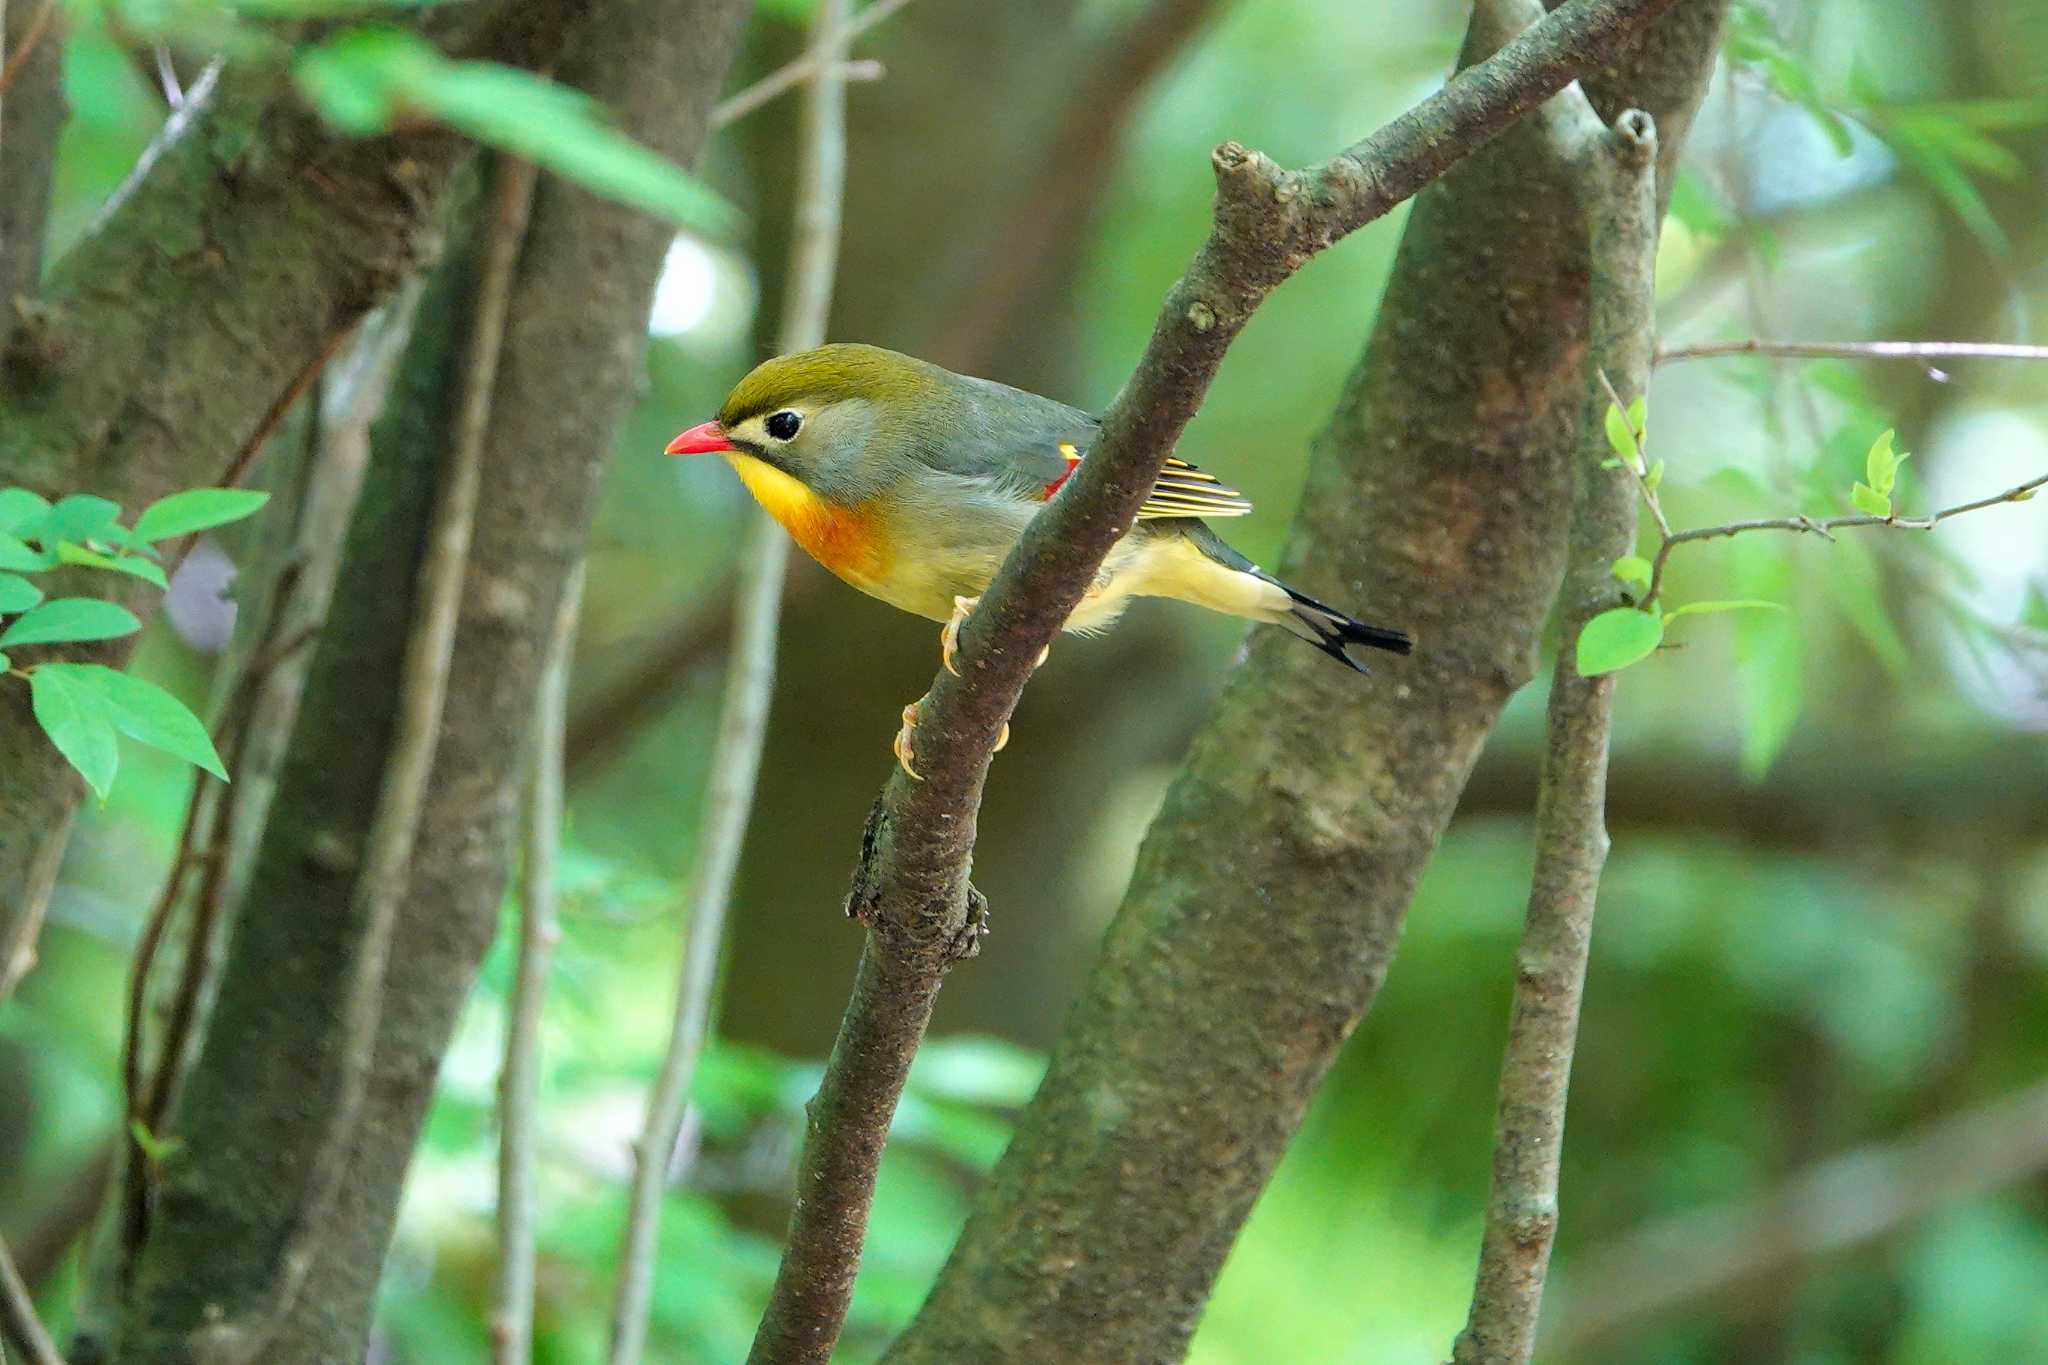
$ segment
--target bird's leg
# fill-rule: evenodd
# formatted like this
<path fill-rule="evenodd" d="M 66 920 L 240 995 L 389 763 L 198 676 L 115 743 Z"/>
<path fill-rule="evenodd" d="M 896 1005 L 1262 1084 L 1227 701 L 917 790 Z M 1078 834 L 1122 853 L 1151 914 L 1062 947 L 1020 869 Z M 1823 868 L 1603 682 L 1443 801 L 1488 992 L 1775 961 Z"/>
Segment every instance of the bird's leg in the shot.
<path fill-rule="evenodd" d="M 925 698 L 921 698 L 903 708 L 901 726 L 892 744 L 892 751 L 906 774 L 914 780 L 923 781 L 923 777 L 913 767 L 913 737 L 920 706 Z M 1010 736 L 1010 725 L 1005 721 L 991 752 L 1000 752 L 1006 747 Z"/>
<path fill-rule="evenodd" d="M 942 630 L 941 640 L 943 665 L 948 672 L 960 676 L 952 661 L 959 645 L 959 634 L 968 617 L 978 604 L 979 598 L 955 595 L 953 613 Z"/>

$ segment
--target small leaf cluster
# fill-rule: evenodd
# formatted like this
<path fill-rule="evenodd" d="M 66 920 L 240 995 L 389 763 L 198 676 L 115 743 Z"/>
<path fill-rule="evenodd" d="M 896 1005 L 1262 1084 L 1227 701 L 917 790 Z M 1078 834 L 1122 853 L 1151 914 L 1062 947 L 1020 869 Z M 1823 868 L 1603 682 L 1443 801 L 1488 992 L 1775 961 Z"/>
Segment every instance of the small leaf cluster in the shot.
<path fill-rule="evenodd" d="M 1869 449 L 1866 459 L 1865 479 L 1852 484 L 1851 503 L 1864 514 L 1890 519 L 1894 515 L 1892 495 L 1896 487 L 1899 468 L 1909 456 L 1906 452 L 1894 452 L 1894 432 L 1888 428 Z"/>
<path fill-rule="evenodd" d="M 1632 554 L 1615 559 L 1611 574 L 1641 597 L 1640 604 L 1608 609 L 1593 616 L 1581 627 L 1575 647 L 1575 666 L 1582 677 L 1593 677 L 1614 672 L 1644 660 L 1664 643 L 1670 623 L 1685 616 L 1748 609 L 1781 609 L 1777 603 L 1754 599 L 1713 600 L 1685 604 L 1668 612 L 1652 593 L 1655 583 L 1655 565 L 1643 556 Z M 1640 395 L 1624 409 L 1610 402 L 1604 420 L 1605 434 L 1613 454 L 1602 462 L 1603 469 L 1628 469 L 1636 476 L 1646 498 L 1655 500 L 1665 473 L 1665 461 L 1647 462 L 1644 452 L 1647 438 L 1647 401 Z"/>
<path fill-rule="evenodd" d="M 0 488 L 0 666 L 0 672 L 28 682 L 32 711 L 41 729 L 102 800 L 107 796 L 118 768 L 117 735 L 122 734 L 190 762 L 225 781 L 227 775 L 205 727 L 179 699 L 151 683 L 102 665 L 53 660 L 16 663 L 8 651 L 116 639 L 139 631 L 141 622 L 129 609 L 115 602 L 84 596 L 49 598 L 34 577 L 61 567 L 76 566 L 138 578 L 159 588 L 168 585 L 157 544 L 251 516 L 269 499 L 265 493 L 234 489 L 198 489 L 174 494 L 151 505 L 130 527 L 122 524 L 119 504 L 103 498 L 75 493 L 52 503 L 26 488 Z"/>

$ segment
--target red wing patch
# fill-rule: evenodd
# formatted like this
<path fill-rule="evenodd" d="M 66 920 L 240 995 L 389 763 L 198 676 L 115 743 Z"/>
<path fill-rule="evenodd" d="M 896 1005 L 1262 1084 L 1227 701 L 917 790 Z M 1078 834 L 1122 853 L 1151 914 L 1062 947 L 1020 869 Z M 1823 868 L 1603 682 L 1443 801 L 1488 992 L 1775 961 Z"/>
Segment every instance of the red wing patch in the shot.
<path fill-rule="evenodd" d="M 1066 467 L 1058 476 L 1044 486 L 1043 499 L 1050 499 L 1069 478 L 1080 463 L 1081 457 L 1076 445 L 1063 441 L 1058 449 L 1066 462 Z"/>

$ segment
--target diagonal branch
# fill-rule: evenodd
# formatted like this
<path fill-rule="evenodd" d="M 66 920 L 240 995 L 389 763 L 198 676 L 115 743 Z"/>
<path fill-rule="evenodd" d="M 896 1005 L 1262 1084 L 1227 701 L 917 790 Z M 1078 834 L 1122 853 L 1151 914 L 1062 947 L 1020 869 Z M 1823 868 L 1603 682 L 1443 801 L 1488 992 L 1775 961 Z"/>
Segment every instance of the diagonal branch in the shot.
<path fill-rule="evenodd" d="M 908 5 L 911 0 L 874 0 L 846 22 L 845 41 L 831 64 L 814 43 L 803 54 L 716 105 L 712 115 L 713 126 L 721 128 L 749 115 L 784 93 L 806 82 L 818 84 L 813 78 L 822 70 L 831 69 L 840 80 L 873 79 L 880 71 L 847 61 L 846 45 Z"/>
<path fill-rule="evenodd" d="M 941 670 L 919 714 L 919 756 L 924 782 L 893 774 L 868 825 L 847 909 L 870 928 L 850 1002 L 810 1114 L 789 1245 L 752 1358 L 757 1362 L 825 1360 L 836 1340 L 851 1289 L 888 1124 L 946 969 L 978 945 L 977 897 L 967 882 L 977 812 L 991 752 L 1035 663 L 1086 590 L 1107 552 L 1126 529 L 1234 339 L 1263 298 L 1320 250 L 1384 214 L 1610 53 L 1624 37 L 1672 5 L 1673 0 L 1572 0 L 1378 133 L 1317 167 L 1291 172 L 1232 142 L 1214 153 L 1219 195 L 1211 234 L 1166 302 L 1143 359 L 1105 418 L 1101 438 L 1078 473 L 1028 528 L 963 630 L 960 677 Z"/>
<path fill-rule="evenodd" d="M 1563 626 L 1548 708 L 1548 738 L 1535 819 L 1536 859 L 1499 1085 L 1491 1195 L 1468 1324 L 1455 1345 L 1454 1361 L 1521 1364 L 1530 1360 L 1558 1216 L 1558 1182 L 1569 1082 L 1587 968 L 1597 891 L 1609 844 L 1605 816 L 1614 678 L 1580 676 L 1573 655 L 1578 633 L 1592 617 L 1622 602 L 1609 566 L 1633 545 L 1636 524 L 1633 483 L 1608 464 L 1603 422 L 1609 384 L 1604 373 L 1599 383 L 1588 382 L 1581 451 L 1573 469 L 1574 507 L 1561 605 Z M 1629 111 L 1581 158 L 1591 197 L 1592 354 L 1633 395 L 1646 391 L 1651 366 L 1657 217 L 1655 180 L 1656 138 L 1649 116 Z"/>
<path fill-rule="evenodd" d="M 63 1360 L 53 1340 L 38 1318 L 32 1296 L 4 1242 L 0 1242 L 0 1359 L 5 1359 L 5 1342 L 13 1341 L 23 1353 L 27 1365 L 63 1365 Z"/>

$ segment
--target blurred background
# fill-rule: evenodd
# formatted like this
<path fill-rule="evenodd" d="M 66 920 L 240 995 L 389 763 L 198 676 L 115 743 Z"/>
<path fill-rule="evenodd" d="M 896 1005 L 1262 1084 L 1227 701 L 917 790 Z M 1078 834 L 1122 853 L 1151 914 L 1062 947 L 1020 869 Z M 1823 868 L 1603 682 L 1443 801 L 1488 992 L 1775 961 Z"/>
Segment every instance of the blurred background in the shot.
<path fill-rule="evenodd" d="M 1710 618 L 1621 683 L 1608 868 L 1575 1080 L 1546 1356 L 1563 1361 L 1993 1362 L 2048 1350 L 2048 513 L 2037 503 L 1979 513 L 1931 535 L 1756 536 L 1684 549 L 1672 569 L 1678 599 L 1769 596 L 1793 611 Z M 845 257 L 831 330 L 1100 408 L 1111 398 L 1208 221 L 1208 147 L 1234 136 L 1290 164 L 1321 159 L 1440 83 L 1468 13 L 1452 1 L 1142 4 L 1134 0 L 918 0 L 860 42 L 887 75 L 853 87 Z M 732 560 L 751 504 L 724 464 L 658 455 L 764 353 L 778 294 L 796 120 L 787 100 L 733 125 L 703 168 L 751 224 L 732 240 L 677 239 L 654 311 L 644 397 L 620 444 L 593 547 L 572 707 L 568 906 L 547 1029 L 538 1353 L 557 1362 L 597 1359 L 643 1094 L 667 1037 L 703 777 L 720 697 Z M 2041 341 L 2048 276 L 2048 9 L 2035 0 L 1787 0 L 1740 7 L 1667 226 L 1658 287 L 1664 340 L 1910 338 Z M 1515 700 L 1423 885 L 1392 975 L 1242 1237 L 1193 1346 L 1199 1362 L 1441 1360 L 1464 1317 L 1487 1186 L 1494 1085 L 1529 862 L 1541 685 Z M 1240 646 L 1242 627 L 1172 604 L 1144 603 L 1110 637 L 1062 643 L 1025 698 L 984 807 L 975 879 L 992 901 L 994 937 L 948 984 L 890 1149 L 843 1360 L 869 1360 L 917 1305 L 1039 1071 L 1172 768 Z M 775 1265 L 802 1110 L 843 1005 L 860 937 L 838 909 L 900 707 L 929 684 L 937 631 L 849 590 L 804 560 L 790 583 L 767 758 L 733 913 L 718 1039 L 699 1076 L 689 1181 L 670 1201 L 652 1355 L 681 1362 L 742 1357 Z M 1666 365 L 1651 391 L 1651 441 L 1675 523 L 1839 510 L 1877 432 L 1897 428 L 1911 513 L 1993 493 L 2048 469 L 2048 365 L 1770 360 L 1743 356 Z M 81 813 L 36 971 L 0 1019 L 0 1224 L 60 1324 L 117 1125 L 121 985 L 136 932 L 170 861 L 190 771 L 137 749 L 111 801 Z M 1402 225 L 1399 213 L 1321 257 L 1269 302 L 1237 345 L 1183 450 L 1259 503 L 1232 539 L 1256 559 L 1277 553 L 1316 433 L 1360 351 Z M 431 1363 L 485 1358 L 497 1068 L 510 954 L 501 942 L 448 1060 L 384 1288 L 376 1359 Z M 165 118 L 165 100 L 103 10 L 71 33 L 54 247 L 83 231 Z M 225 556 L 180 582 L 138 665 L 201 702 L 223 637 Z M 807 6 L 763 0 L 742 79 L 794 53 Z"/>

